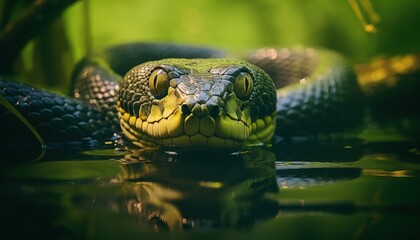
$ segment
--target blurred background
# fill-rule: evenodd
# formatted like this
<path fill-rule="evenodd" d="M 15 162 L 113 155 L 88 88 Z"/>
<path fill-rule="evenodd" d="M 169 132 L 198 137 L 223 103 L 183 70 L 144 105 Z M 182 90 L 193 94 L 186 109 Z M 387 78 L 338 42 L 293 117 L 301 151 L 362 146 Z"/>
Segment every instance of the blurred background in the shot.
<path fill-rule="evenodd" d="M 26 45 L 14 66 L 13 77 L 25 82 L 63 92 L 67 91 L 71 71 L 75 63 L 92 49 L 120 43 L 140 41 L 155 42 L 174 42 L 214 47 L 238 52 L 268 46 L 273 47 L 297 45 L 334 49 L 349 57 L 353 63 L 369 62 L 374 57 L 420 52 L 420 34 L 416 26 L 420 21 L 420 0 L 392 1 L 370 0 L 381 20 L 376 25 L 379 30 L 375 33 L 367 33 L 347 0 L 303 0 L 299 1 L 287 0 L 233 0 L 229 1 L 215 0 L 189 0 L 181 1 L 159 0 L 148 1 L 130 0 L 121 1 L 101 0 L 76 1 L 69 6 L 61 17 L 39 33 L 35 39 Z M 21 0 L 5 0 L 5 4 L 0 4 L 2 15 L 11 7 L 6 2 L 13 2 L 21 7 L 12 9 L 12 18 L 35 1 Z"/>
<path fill-rule="evenodd" d="M 0 0 L 0 57 L 12 43 L 2 47 L 2 39 L 10 23 L 19 20 L 23 13 L 45 2 L 72 2 L 59 17 L 42 29 L 34 29 L 39 33 L 22 48 L 8 72 L 0 63 L 0 76 L 6 76 L 41 87 L 67 94 L 72 70 L 77 62 L 91 50 L 115 44 L 140 41 L 153 42 L 170 42 L 214 47 L 236 52 L 246 51 L 262 47 L 278 47 L 296 45 L 333 49 L 347 56 L 353 64 L 369 62 L 376 57 L 420 52 L 420 33 L 416 26 L 420 21 L 420 0 L 388 1 L 370 0 L 380 18 L 376 33 L 367 33 L 347 0 L 198 0 L 126 0 L 122 1 L 96 0 Z M 259 235 L 272 237 L 273 231 L 282 232 L 283 236 L 300 236 L 326 239 L 321 236 L 361 236 L 367 238 L 371 236 L 409 236 L 416 231 L 419 220 L 419 183 L 418 145 L 405 144 L 406 137 L 372 128 L 360 134 L 363 140 L 371 143 L 362 158 L 358 143 L 353 147 L 346 144 L 344 157 L 331 154 L 328 148 L 320 148 L 328 158 L 324 162 L 304 165 L 300 161 L 294 166 L 286 156 L 291 152 L 306 153 L 300 144 L 289 149 L 277 147 L 276 153 L 283 162 L 277 166 L 277 177 L 291 176 L 291 182 L 308 173 L 310 168 L 319 169 L 329 182 L 332 178 L 334 183 L 306 189 L 281 187 L 281 192 L 272 198 L 287 210 L 290 203 L 292 211 L 281 216 L 252 232 L 245 231 L 239 236 L 250 239 Z M 52 218 L 57 210 L 59 219 L 55 226 L 71 221 L 81 233 L 92 234 L 120 234 L 116 229 L 127 229 L 132 226 L 118 219 L 113 211 L 111 215 L 91 211 L 90 198 L 96 194 L 106 197 L 106 189 L 77 178 L 94 170 L 95 182 L 98 178 L 97 174 L 114 174 L 114 161 L 90 161 L 46 162 L 31 166 L 41 169 L 42 177 L 55 176 L 66 180 L 65 184 L 52 187 L 50 182 L 33 182 L 41 188 L 46 186 L 45 191 L 34 191 L 25 184 L 24 191 L 31 191 L 29 195 L 10 194 L 20 190 L 6 181 L 5 204 L 0 204 L 6 211 L 7 226 L 21 227 L 30 226 L 31 231 L 43 223 L 42 218 Z M 402 128 L 410 131 L 411 136 L 420 136 L 420 122 L 417 117 L 413 122 L 402 122 Z M 22 202 L 29 201 L 31 209 L 36 207 L 27 196 L 36 193 L 35 202 L 47 201 L 40 212 L 27 211 Z M 345 169 L 354 170 L 360 175 L 354 179 L 346 177 L 335 183 L 334 176 L 340 176 Z M 315 206 L 314 211 L 299 212 L 302 203 Z M 30 167 L 21 169 L 22 175 L 31 174 L 34 169 Z M 34 30 L 30 22 L 19 27 L 27 31 Z M 418 99 L 408 111 L 418 109 Z M 323 172 L 324 168 L 335 174 L 331 177 Z M 304 182 L 311 183 L 316 179 L 309 176 Z M 133 236 L 142 236 L 135 227 Z M 109 219 L 119 227 L 109 227 Z M 109 191 L 111 195 L 116 189 L 114 184 Z M 73 194 L 76 199 L 74 203 L 69 202 Z M 227 236 L 238 236 L 229 230 Z M 77 184 L 73 185 L 67 178 L 75 180 Z M 64 169 L 64 175 L 54 168 Z M 321 206 L 321 214 L 317 213 L 317 206 Z M 350 212 L 340 207 L 349 206 Z M 308 159 L 318 159 L 315 154 Z M 85 182 L 92 188 L 84 188 Z M 397 102 L 397 108 L 404 106 Z M 415 91 L 416 100 L 420 95 Z M 106 159 L 112 155 L 103 155 Z M 299 214 L 294 215 L 294 208 Z"/>

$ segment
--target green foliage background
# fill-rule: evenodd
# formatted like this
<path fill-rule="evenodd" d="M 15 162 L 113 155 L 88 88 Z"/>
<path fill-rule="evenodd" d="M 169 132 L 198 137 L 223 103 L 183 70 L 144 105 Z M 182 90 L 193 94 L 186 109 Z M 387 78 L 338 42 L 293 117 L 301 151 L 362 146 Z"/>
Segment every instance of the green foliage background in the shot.
<path fill-rule="evenodd" d="M 92 49 L 125 42 L 146 41 L 173 42 L 218 47 L 233 51 L 241 51 L 269 46 L 288 46 L 296 44 L 334 49 L 348 56 L 353 63 L 366 62 L 377 56 L 420 52 L 420 33 L 416 26 L 420 21 L 420 0 L 390 1 L 370 0 L 381 17 L 378 34 L 366 33 L 346 0 L 187 0 L 183 1 L 165 0 L 125 0 L 121 1 L 101 0 L 84 0 L 76 3 L 67 10 L 62 18 L 55 22 L 26 47 L 21 58 L 16 65 L 17 77 L 26 82 L 66 93 L 74 64 Z M 271 237 L 274 231 L 281 232 L 283 238 L 327 238 L 337 239 L 347 235 L 356 238 L 367 230 L 385 237 L 409 234 L 415 231 L 418 224 L 418 215 L 382 214 L 372 211 L 353 214 L 284 215 L 257 227 L 251 232 L 205 232 L 217 238 L 223 233 L 226 238 L 252 239 L 263 236 Z M 282 189 L 280 194 L 272 197 L 298 203 L 304 198 L 306 203 L 331 202 L 345 202 L 356 198 L 355 206 L 376 206 L 389 205 L 414 206 L 414 214 L 418 203 L 418 191 L 412 191 L 418 184 L 418 176 L 411 178 L 376 178 L 366 175 L 355 180 L 322 186 L 316 186 L 306 191 L 299 189 Z M 88 162 L 70 162 L 66 164 L 49 162 L 29 166 L 39 169 L 23 169 L 15 175 L 32 173 L 35 178 L 50 173 L 52 178 L 65 179 L 67 175 L 72 180 L 77 176 L 81 179 L 87 176 L 113 176 L 119 169 L 108 161 Z M 136 236 L 156 236 L 147 231 L 140 232 L 124 219 L 117 219 L 113 216 L 92 215 L 73 208 L 62 214 L 87 234 L 97 233 L 104 239 L 122 232 Z M 351 162 L 339 165 L 346 167 L 360 167 L 374 170 L 385 166 L 385 170 L 394 171 L 413 168 L 413 163 L 402 161 L 390 153 L 391 157 L 385 158 L 381 155 L 370 156 L 355 163 Z M 181 231 L 174 234 L 167 237 L 185 237 Z M 193 232 L 191 237 L 202 237 L 200 232 Z M 412 232 L 399 231 L 403 225 Z M 109 228 L 109 218 L 117 225 Z M 81 221 L 87 214 L 89 222 Z M 120 229 L 128 231 L 114 231 Z"/>
<path fill-rule="evenodd" d="M 57 22 L 44 35 L 40 45 L 34 49 L 34 43 L 26 48 L 22 64 L 26 70 L 21 75 L 24 79 L 35 78 L 37 83 L 62 90 L 67 88 L 70 74 L 74 64 L 91 49 L 124 42 L 145 41 L 173 42 L 218 47 L 229 50 L 239 51 L 268 46 L 288 46 L 298 44 L 307 46 L 329 48 L 344 53 L 354 62 L 366 62 L 376 56 L 420 52 L 419 33 L 415 26 L 420 20 L 420 0 L 392 1 L 370 0 L 382 19 L 378 25 L 379 31 L 375 34 L 366 34 L 347 0 L 302 0 L 298 1 L 288 0 L 277 1 L 273 0 L 198 0 L 173 1 L 169 0 L 127 0 L 121 1 L 99 0 L 78 1 L 68 9 L 62 19 Z M 35 51 L 51 52 L 49 61 L 43 61 Z M 45 77 L 46 72 L 54 68 L 60 70 Z"/>

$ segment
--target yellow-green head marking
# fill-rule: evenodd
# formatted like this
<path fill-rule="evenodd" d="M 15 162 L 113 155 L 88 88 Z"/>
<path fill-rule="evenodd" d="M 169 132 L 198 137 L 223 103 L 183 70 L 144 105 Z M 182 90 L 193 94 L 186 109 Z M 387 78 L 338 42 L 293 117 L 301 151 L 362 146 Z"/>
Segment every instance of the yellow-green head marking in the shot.
<path fill-rule="evenodd" d="M 159 146 L 175 149 L 207 149 L 211 150 L 240 148 L 245 144 L 259 144 L 269 142 L 274 135 L 275 127 L 276 95 L 274 85 L 268 75 L 259 68 L 244 61 L 225 59 L 167 59 L 158 61 L 149 62 L 136 66 L 127 73 L 121 84 L 118 102 L 118 114 L 123 132 L 126 138 L 138 147 Z"/>

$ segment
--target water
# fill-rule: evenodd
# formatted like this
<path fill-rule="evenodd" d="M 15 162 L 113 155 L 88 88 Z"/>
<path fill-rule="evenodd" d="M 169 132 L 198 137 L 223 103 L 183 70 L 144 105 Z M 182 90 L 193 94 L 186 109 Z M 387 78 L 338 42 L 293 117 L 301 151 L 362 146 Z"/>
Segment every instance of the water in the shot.
<path fill-rule="evenodd" d="M 0 188 L 1 238 L 49 239 L 53 238 L 76 239 L 150 238 L 225 239 L 280 239 L 336 239 L 413 238 L 420 235 L 417 230 L 420 225 L 420 192 L 418 188 L 420 181 L 420 142 L 402 138 L 370 135 L 370 139 L 322 141 L 311 141 L 280 142 L 267 149 L 254 149 L 233 154 L 205 154 L 201 152 L 177 154 L 152 151 L 99 150 L 76 153 L 61 153 L 40 161 L 6 165 L 2 170 Z"/>

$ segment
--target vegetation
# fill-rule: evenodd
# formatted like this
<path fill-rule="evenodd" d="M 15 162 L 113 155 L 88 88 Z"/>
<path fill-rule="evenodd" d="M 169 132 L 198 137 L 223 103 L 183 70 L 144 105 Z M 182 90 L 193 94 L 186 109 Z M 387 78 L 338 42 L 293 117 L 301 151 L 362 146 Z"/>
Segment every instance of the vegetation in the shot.
<path fill-rule="evenodd" d="M 413 29 L 413 24 L 420 21 L 420 2 L 415 0 L 402 2 L 371 0 L 372 4 L 380 16 L 377 34 L 370 34 L 364 31 L 359 20 L 347 1 L 320 0 L 316 1 L 281 1 L 267 0 L 255 1 L 187 0 L 182 2 L 165 0 L 155 1 L 145 1 L 127 0 L 123 2 L 104 0 L 65 1 L 49 0 L 36 1 L 22 0 L 6 0 L 0 6 L 0 48 L 2 52 L 14 50 L 14 56 L 1 64 L 0 71 L 2 75 L 6 73 L 23 81 L 66 92 L 71 71 L 75 63 L 91 49 L 124 42 L 143 41 L 152 41 L 175 42 L 218 47 L 232 51 L 240 51 L 269 46 L 287 46 L 297 44 L 334 49 L 346 54 L 355 62 L 366 62 L 378 55 L 392 55 L 416 52 L 420 52 L 419 32 Z M 15 26 L 17 22 L 41 5 L 50 6 L 42 10 L 38 9 L 44 21 L 37 25 L 37 21 L 27 21 L 25 25 Z M 5 38 L 11 27 L 17 27 L 25 33 L 23 40 L 32 39 L 27 45 L 27 41 L 15 41 Z"/>

